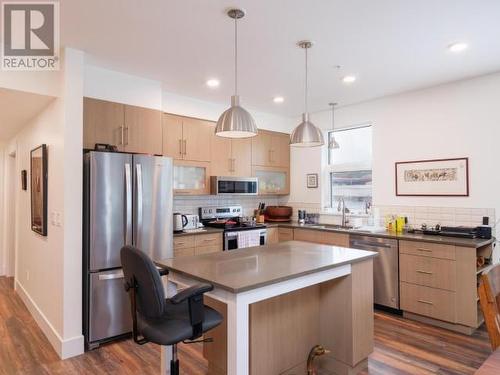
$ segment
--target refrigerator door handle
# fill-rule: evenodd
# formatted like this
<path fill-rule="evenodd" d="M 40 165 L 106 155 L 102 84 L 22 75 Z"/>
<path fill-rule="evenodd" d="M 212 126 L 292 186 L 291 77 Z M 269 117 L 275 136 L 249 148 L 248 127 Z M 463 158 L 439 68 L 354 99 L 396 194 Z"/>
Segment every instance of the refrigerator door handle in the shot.
<path fill-rule="evenodd" d="M 137 222 L 136 231 L 137 233 L 135 241 L 136 246 L 140 246 L 140 234 L 142 230 L 143 220 L 143 185 L 142 172 L 142 168 L 141 164 L 136 164 L 136 171 L 137 193 Z"/>
<path fill-rule="evenodd" d="M 131 234 L 132 228 L 132 187 L 131 170 L 131 166 L 129 163 L 125 163 L 125 193 L 126 191 L 125 197 L 126 203 L 125 216 L 125 245 L 132 245 L 132 232 Z"/>
<path fill-rule="evenodd" d="M 107 280 L 111 280 L 124 278 L 124 274 L 122 270 L 119 271 L 115 273 L 99 275 L 98 278 L 98 280 L 102 281 Z"/>

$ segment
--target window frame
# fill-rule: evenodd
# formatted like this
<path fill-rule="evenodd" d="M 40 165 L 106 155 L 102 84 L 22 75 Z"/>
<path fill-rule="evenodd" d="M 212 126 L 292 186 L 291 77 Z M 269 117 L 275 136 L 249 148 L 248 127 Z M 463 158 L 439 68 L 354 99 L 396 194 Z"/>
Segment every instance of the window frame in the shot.
<path fill-rule="evenodd" d="M 328 191 L 322 196 L 328 200 L 324 206 L 329 214 L 340 215 L 335 209 L 335 203 L 333 200 L 334 195 L 334 191 L 332 181 L 334 171 L 335 172 L 332 161 L 332 150 L 327 146 L 326 159 L 326 172 L 325 176 L 328 183 Z M 330 138 L 332 134 L 364 128 L 372 128 L 372 155 L 369 167 L 365 166 L 358 169 L 359 171 L 364 170 L 364 171 L 371 170 L 372 174 L 372 184 L 373 182 L 373 123 L 366 123 L 364 124 L 341 128 L 333 130 L 328 130 L 326 134 L 328 142 L 327 145 L 329 144 Z M 372 187 L 371 201 L 373 206 L 373 189 Z M 356 216 L 359 214 L 353 214 Z"/>

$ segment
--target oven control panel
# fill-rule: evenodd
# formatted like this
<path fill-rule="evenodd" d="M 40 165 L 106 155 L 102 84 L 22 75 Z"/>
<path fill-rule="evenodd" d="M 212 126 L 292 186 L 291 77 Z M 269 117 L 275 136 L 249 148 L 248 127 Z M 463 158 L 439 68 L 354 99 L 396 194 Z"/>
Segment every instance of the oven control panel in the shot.
<path fill-rule="evenodd" d="M 211 219 L 229 218 L 240 217 L 243 215 L 243 211 L 242 206 L 227 206 L 223 207 L 199 207 L 199 215 L 202 220 Z"/>

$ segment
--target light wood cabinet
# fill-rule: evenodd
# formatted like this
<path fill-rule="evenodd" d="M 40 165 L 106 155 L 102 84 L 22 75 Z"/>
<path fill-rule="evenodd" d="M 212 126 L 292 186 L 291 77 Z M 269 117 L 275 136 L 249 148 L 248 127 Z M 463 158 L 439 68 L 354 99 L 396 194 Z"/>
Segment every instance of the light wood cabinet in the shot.
<path fill-rule="evenodd" d="M 123 151 L 124 141 L 124 136 L 125 113 L 124 111 L 125 105 L 117 103 L 90 98 L 84 97 L 83 102 L 83 147 L 86 149 L 94 149 L 96 143 L 100 143 L 116 145 L 120 151 Z"/>
<path fill-rule="evenodd" d="M 211 148 L 212 152 L 211 156 L 212 172 L 214 176 L 229 176 L 246 177 L 250 176 L 252 172 L 251 163 L 252 148 L 251 139 L 233 139 L 221 137 L 212 134 L 211 139 Z"/>
<path fill-rule="evenodd" d="M 222 251 L 222 233 L 211 233 L 207 234 L 187 235 L 174 237 L 174 257 L 191 256 L 212 253 Z"/>
<path fill-rule="evenodd" d="M 268 227 L 267 230 L 267 244 L 275 244 L 279 242 L 279 237 L 278 228 L 274 227 Z"/>
<path fill-rule="evenodd" d="M 313 230 L 309 229 L 304 229 L 300 228 L 298 229 L 294 229 L 294 234 L 293 236 L 294 240 L 310 242 L 318 243 L 335 246 L 345 247 L 349 247 L 349 235 L 344 233 L 333 232 Z"/>
<path fill-rule="evenodd" d="M 289 167 L 290 157 L 289 135 L 287 134 L 260 130 L 258 135 L 252 138 L 252 165 L 258 166 L 281 167 Z"/>
<path fill-rule="evenodd" d="M 180 160 L 174 160 L 173 183 L 173 191 L 174 195 L 206 195 L 210 194 L 210 180 L 211 170 L 209 162 L 203 162 Z"/>
<path fill-rule="evenodd" d="M 125 105 L 125 151 L 130 152 L 151 154 L 158 155 L 162 155 L 162 135 L 161 112 L 159 111 L 133 106 Z"/>
<path fill-rule="evenodd" d="M 110 144 L 117 146 L 118 151 L 154 154 L 158 155 L 162 153 L 161 139 L 162 135 L 161 112 L 156 110 L 133 106 L 90 98 L 84 98 L 83 107 L 83 128 L 84 148 L 89 149 L 93 149 L 96 143 Z"/>
<path fill-rule="evenodd" d="M 399 240 L 399 247 L 400 260 L 399 264 L 400 284 L 400 307 L 408 317 L 464 333 L 470 334 L 481 324 L 482 318 L 478 308 L 477 297 L 477 278 L 481 272 L 476 269 L 476 255 L 491 254 L 491 244 L 478 249 L 463 247 L 453 245 L 415 241 Z"/>
<path fill-rule="evenodd" d="M 162 121 L 163 131 L 163 155 L 171 157 L 178 160 L 182 160 L 206 162 L 210 162 L 211 158 L 211 153 L 210 140 L 214 130 L 214 126 L 212 122 L 187 117 L 164 113 Z"/>
<path fill-rule="evenodd" d="M 294 240 L 294 230 L 290 228 L 283 228 L 279 227 L 278 230 L 278 234 L 279 242 L 289 241 Z"/>
<path fill-rule="evenodd" d="M 289 168 L 283 167 L 274 167 L 256 166 L 252 166 L 252 176 L 258 178 L 259 182 L 259 195 L 288 195 L 290 192 L 290 181 Z"/>

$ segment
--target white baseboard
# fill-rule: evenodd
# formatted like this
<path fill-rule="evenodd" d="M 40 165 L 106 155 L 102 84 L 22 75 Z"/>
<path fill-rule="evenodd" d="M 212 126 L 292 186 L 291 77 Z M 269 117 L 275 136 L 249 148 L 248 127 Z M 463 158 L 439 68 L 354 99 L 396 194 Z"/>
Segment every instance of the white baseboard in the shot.
<path fill-rule="evenodd" d="M 83 335 L 76 336 L 68 339 L 62 339 L 59 334 L 29 295 L 21 284 L 16 279 L 15 284 L 15 289 L 38 325 L 47 338 L 54 349 L 61 359 L 65 359 L 82 354 L 84 351 L 84 339 Z"/>

